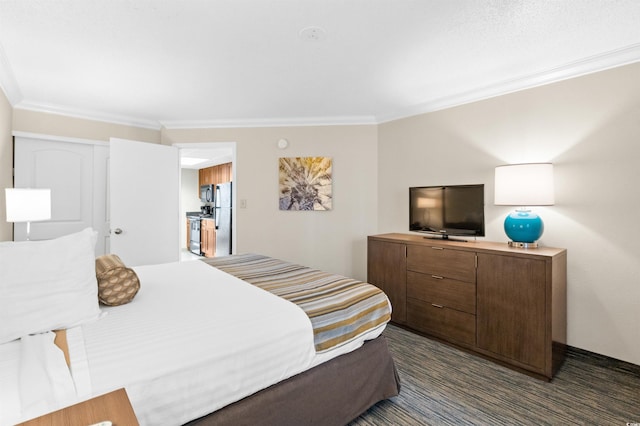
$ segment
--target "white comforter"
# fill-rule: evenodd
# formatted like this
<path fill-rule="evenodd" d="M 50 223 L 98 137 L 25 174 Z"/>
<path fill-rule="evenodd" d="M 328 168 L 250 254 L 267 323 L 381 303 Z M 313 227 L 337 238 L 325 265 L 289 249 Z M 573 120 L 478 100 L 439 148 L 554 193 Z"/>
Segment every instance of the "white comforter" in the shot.
<path fill-rule="evenodd" d="M 73 380 L 76 388 L 74 403 L 124 386 L 141 425 L 178 425 L 206 414 L 307 369 L 316 363 L 312 329 L 309 320 L 302 310 L 293 304 L 198 261 L 136 267 L 142 287 L 134 300 L 126 305 L 103 309 L 108 314 L 96 321 L 68 331 Z M 0 346 L 0 425 L 11 424 L 40 415 L 43 409 L 23 410 L 20 398 L 21 381 L 26 387 L 25 376 L 15 372 L 21 369 L 20 340 Z M 48 410 L 71 404 L 67 401 L 49 404 Z"/>

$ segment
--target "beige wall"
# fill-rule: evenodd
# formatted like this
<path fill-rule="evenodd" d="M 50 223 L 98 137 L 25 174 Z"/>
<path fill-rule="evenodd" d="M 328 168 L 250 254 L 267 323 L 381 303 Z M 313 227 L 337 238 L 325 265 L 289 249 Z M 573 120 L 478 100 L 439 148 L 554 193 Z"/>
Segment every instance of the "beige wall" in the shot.
<path fill-rule="evenodd" d="M 6 204 L 4 188 L 13 187 L 13 147 L 11 131 L 12 131 L 12 108 L 3 91 L 0 88 L 0 187 L 3 191 L 0 195 L 0 241 L 9 241 L 13 239 L 13 227 L 11 223 L 6 222 Z"/>
<path fill-rule="evenodd" d="M 78 118 L 21 109 L 14 109 L 13 116 L 13 131 L 18 131 L 56 136 L 95 140 L 109 141 L 110 137 L 155 143 L 161 143 L 161 130 L 150 129 Z"/>
<path fill-rule="evenodd" d="M 237 200 L 246 200 L 247 208 L 236 208 L 237 232 L 235 236 L 237 253 L 257 252 L 360 279 L 366 279 L 366 236 L 376 232 L 377 193 L 376 189 L 377 139 L 377 126 L 327 126 L 315 127 L 163 130 L 163 143 L 223 142 L 236 142 L 235 184 Z M 280 211 L 278 204 L 278 157 L 328 156 L 333 158 L 333 209 L 329 211 Z M 277 141 L 285 137 L 289 142 L 289 148 L 282 150 L 276 147 Z"/>
<path fill-rule="evenodd" d="M 471 183 L 485 183 L 487 240 L 507 241 L 501 224 L 511 208 L 493 205 L 493 173 L 495 166 L 507 163 L 549 161 L 555 163 L 556 205 L 538 209 L 546 224 L 541 244 L 568 248 L 568 341 L 570 345 L 640 364 L 640 238 L 640 230 L 637 226 L 640 201 L 640 63 L 457 107 L 379 125 L 378 179 L 380 200 L 387 198 L 391 203 L 378 203 L 378 230 L 407 232 L 408 186 Z"/>

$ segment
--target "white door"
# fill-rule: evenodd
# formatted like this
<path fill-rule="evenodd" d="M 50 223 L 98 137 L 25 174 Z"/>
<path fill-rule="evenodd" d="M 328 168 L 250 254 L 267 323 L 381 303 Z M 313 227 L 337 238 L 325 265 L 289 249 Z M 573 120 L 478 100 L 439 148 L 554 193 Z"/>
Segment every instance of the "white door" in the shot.
<path fill-rule="evenodd" d="M 109 218 L 111 233 L 109 239 L 110 253 L 117 254 L 127 266 L 131 266 L 179 261 L 179 207 L 179 196 L 180 174 L 179 153 L 176 147 L 111 138 L 110 143 L 110 170 L 109 174 L 110 214 Z"/>
<path fill-rule="evenodd" d="M 80 231 L 87 227 L 92 227 L 98 231 L 98 240 L 96 246 L 96 256 L 106 253 L 106 237 L 108 229 L 106 225 L 106 167 L 109 149 L 106 143 L 69 138 L 62 138 L 22 133 L 15 133 L 15 178 L 14 187 L 19 188 L 51 188 L 51 220 L 43 222 L 35 222 L 31 224 L 30 239 L 35 240 L 50 239 Z M 15 223 L 14 228 L 14 241 L 26 240 L 26 223 Z"/>

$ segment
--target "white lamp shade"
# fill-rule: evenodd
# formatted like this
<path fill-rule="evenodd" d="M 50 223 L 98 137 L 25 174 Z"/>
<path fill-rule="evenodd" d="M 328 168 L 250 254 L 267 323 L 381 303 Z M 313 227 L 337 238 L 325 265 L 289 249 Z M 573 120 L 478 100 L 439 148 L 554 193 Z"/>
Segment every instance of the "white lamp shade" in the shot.
<path fill-rule="evenodd" d="M 5 188 L 6 200 L 6 220 L 9 222 L 27 222 L 47 220 L 51 218 L 51 190 L 47 189 Z"/>
<path fill-rule="evenodd" d="M 553 164 L 549 163 L 532 163 L 530 164 L 520 164 L 500 166 L 495 168 L 495 205 L 533 206 L 554 205 L 554 193 Z"/>

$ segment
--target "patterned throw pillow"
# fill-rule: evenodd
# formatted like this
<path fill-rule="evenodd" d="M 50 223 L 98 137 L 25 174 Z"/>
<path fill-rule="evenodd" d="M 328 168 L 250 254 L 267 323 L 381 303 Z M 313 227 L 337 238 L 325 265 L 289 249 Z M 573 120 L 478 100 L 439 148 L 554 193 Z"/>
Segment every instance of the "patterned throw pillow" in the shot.
<path fill-rule="evenodd" d="M 127 268 L 118 256 L 114 254 L 107 254 L 96 258 L 96 276 L 98 284 L 98 300 L 105 305 L 114 306 L 122 305 L 130 302 L 136 295 L 140 287 L 140 281 L 133 269 Z"/>

